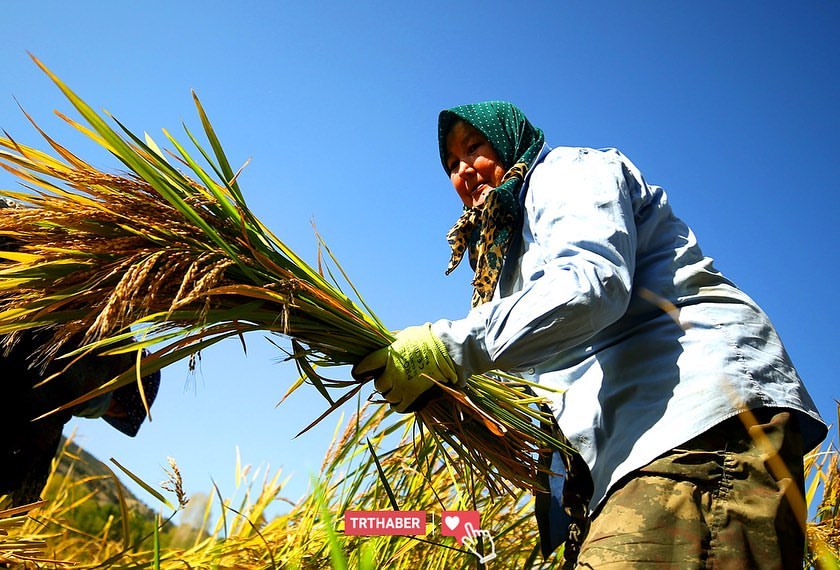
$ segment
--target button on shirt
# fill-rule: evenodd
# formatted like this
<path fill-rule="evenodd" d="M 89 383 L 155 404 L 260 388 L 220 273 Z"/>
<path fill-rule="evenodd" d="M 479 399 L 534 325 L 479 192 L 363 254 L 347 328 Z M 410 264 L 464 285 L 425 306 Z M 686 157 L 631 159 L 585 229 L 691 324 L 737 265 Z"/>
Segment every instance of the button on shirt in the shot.
<path fill-rule="evenodd" d="M 562 147 L 550 151 L 546 148 L 531 169 L 521 191 L 523 221 L 521 233 L 511 245 L 494 299 L 470 311 L 464 319 L 436 321 L 433 328 L 464 375 L 498 369 L 518 373 L 554 390 L 539 390 L 549 400 L 559 426 L 590 467 L 594 484 L 593 510 L 620 478 L 744 409 L 775 405 L 799 411 L 801 428 L 807 449 L 816 446 L 827 431 L 771 323 L 757 304 L 714 268 L 711 259 L 703 255 L 691 230 L 673 214 L 663 188 L 647 184 L 636 167 L 618 151 Z"/>

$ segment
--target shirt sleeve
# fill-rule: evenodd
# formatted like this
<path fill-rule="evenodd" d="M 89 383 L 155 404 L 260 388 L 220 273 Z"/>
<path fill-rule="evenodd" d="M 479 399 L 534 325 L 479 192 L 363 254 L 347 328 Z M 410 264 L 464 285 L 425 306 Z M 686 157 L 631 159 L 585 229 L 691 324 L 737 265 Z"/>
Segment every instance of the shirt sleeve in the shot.
<path fill-rule="evenodd" d="M 470 311 L 465 318 L 457 320 L 444 319 L 433 323 L 433 330 L 445 343 L 463 378 L 494 369 L 516 371 L 536 366 L 566 349 L 579 345 L 621 317 L 629 304 L 635 262 L 636 234 L 630 187 L 638 184 L 617 151 L 600 151 L 591 149 L 561 148 L 551 152 L 532 174 L 524 201 L 523 239 L 526 250 L 517 262 L 522 284 L 519 290 L 486 303 Z"/>

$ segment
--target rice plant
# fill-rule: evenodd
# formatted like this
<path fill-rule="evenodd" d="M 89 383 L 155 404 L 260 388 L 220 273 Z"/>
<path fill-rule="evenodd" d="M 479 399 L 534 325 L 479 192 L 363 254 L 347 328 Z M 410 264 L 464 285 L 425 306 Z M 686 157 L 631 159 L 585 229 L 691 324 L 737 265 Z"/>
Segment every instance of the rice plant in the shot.
<path fill-rule="evenodd" d="M 810 480 L 806 493 L 807 504 L 812 507 L 819 498 L 819 504 L 809 510 L 814 513 L 813 519 L 807 523 L 807 542 L 808 552 L 806 566 L 824 570 L 840 570 L 840 434 L 837 434 L 836 441 L 826 443 L 823 447 L 812 452 L 805 459 L 806 481 Z M 836 409 L 838 422 L 835 426 L 835 430 L 840 429 L 840 403 Z"/>
<path fill-rule="evenodd" d="M 96 532 L 80 529 L 75 515 L 91 497 L 85 480 L 53 476 L 47 488 L 48 503 L 39 505 L 5 537 L 0 537 L 0 560 L 32 568 L 150 567 L 171 568 L 348 568 L 476 568 L 475 556 L 439 533 L 441 510 L 478 509 L 482 515 L 482 525 L 492 529 L 499 562 L 503 567 L 519 567 L 536 556 L 536 528 L 531 515 L 533 504 L 525 491 L 493 499 L 479 480 L 468 481 L 439 457 L 440 447 L 416 439 L 411 421 L 407 417 L 385 427 L 382 422 L 386 409 L 368 407 L 337 431 L 317 479 L 313 479 L 312 489 L 284 513 L 270 520 L 264 515 L 269 504 L 282 500 L 283 484 L 279 472 L 241 469 L 242 486 L 233 497 L 222 498 L 216 487 L 214 494 L 219 514 L 209 526 L 210 504 L 205 511 L 205 520 L 183 544 L 155 547 L 154 532 L 147 531 L 132 541 L 117 531 L 129 517 L 129 509 L 123 506 L 118 516 L 107 520 Z M 344 536 L 342 518 L 345 510 L 390 510 L 394 499 L 403 510 L 425 510 L 439 515 L 427 526 L 428 535 L 419 537 L 381 536 Z M 71 469 L 79 460 L 68 443 L 58 459 L 69 464 Z M 412 459 L 419 451 L 434 467 L 428 470 L 414 468 Z M 172 523 L 160 523 L 163 531 Z M 173 512 L 161 504 L 162 511 Z"/>
<path fill-rule="evenodd" d="M 353 364 L 363 356 L 392 342 L 393 335 L 365 304 L 325 244 L 316 269 L 305 262 L 258 220 L 248 207 L 234 171 L 198 98 L 194 98 L 208 148 L 185 126 L 185 134 L 194 147 L 192 154 L 174 137 L 163 131 L 172 151 L 164 151 L 147 135 L 141 139 L 115 120 L 105 120 L 35 58 L 87 123 L 83 124 L 59 113 L 68 123 L 114 154 L 126 171 L 120 174 L 101 171 L 39 129 L 52 154 L 18 143 L 10 136 L 0 138 L 0 165 L 23 181 L 23 191 L 0 191 L 16 207 L 0 210 L 0 236 L 8 240 L 0 255 L 0 333 L 12 344 L 17 331 L 35 328 L 49 330 L 52 336 L 39 355 L 41 363 L 61 356 L 70 367 L 76 359 L 88 354 L 137 353 L 137 364 L 83 397 L 60 404 L 60 410 L 114 389 L 179 360 L 188 359 L 219 341 L 257 331 L 291 340 L 286 351 L 303 373 L 290 392 L 308 380 L 327 399 L 326 411 L 313 424 L 358 394 L 364 382 L 327 379 L 318 369 Z M 471 377 L 463 390 L 441 385 L 437 397 L 414 416 L 435 445 L 447 445 L 457 459 L 481 475 L 493 493 L 512 492 L 514 487 L 533 489 L 540 468 L 539 455 L 564 444 L 540 427 L 552 419 L 538 408 L 527 383 L 517 378 L 484 375 Z M 70 346 L 67 339 L 83 337 L 83 347 Z"/>
<path fill-rule="evenodd" d="M 92 500 L 87 480 L 53 475 L 47 487 L 47 501 L 4 517 L 0 510 L 0 561 L 27 568 L 104 568 L 157 567 L 165 569 L 198 568 L 298 568 L 303 569 L 345 567 L 350 569 L 387 568 L 407 569 L 424 568 L 478 569 L 477 558 L 449 537 L 439 536 L 441 510 L 479 509 L 483 526 L 491 530 L 497 557 L 491 565 L 502 568 L 547 568 L 560 566 L 562 551 L 543 561 L 537 552 L 538 534 L 533 515 L 533 500 L 525 490 L 493 498 L 480 479 L 455 470 L 440 455 L 442 448 L 419 438 L 409 417 L 385 424 L 385 408 L 369 406 L 345 423 L 340 423 L 311 491 L 292 504 L 283 496 L 284 484 L 279 472 L 236 466 L 240 486 L 232 497 L 223 497 L 216 486 L 210 492 L 215 501 L 204 506 L 202 523 L 182 531 L 178 544 L 155 543 L 154 532 L 145 526 L 140 533 L 119 531 L 131 517 L 130 508 L 122 504 L 117 516 L 109 518 L 96 529 L 80 529 L 77 512 Z M 840 556 L 837 539 L 838 519 L 838 454 L 836 443 L 829 443 L 806 458 L 809 510 L 816 514 L 808 526 L 808 568 L 837 569 Z M 422 510 L 438 514 L 423 537 L 344 536 L 342 521 L 345 510 L 393 510 L 394 504 L 404 510 Z M 159 534 L 167 533 L 173 524 L 166 519 L 179 508 L 155 492 L 155 501 L 161 509 Z M 57 460 L 72 468 L 81 460 L 68 442 Z M 279 501 L 292 505 L 281 515 L 268 519 L 266 510 Z M 418 453 L 431 466 L 423 470 L 414 463 Z M 170 468 L 175 489 L 180 485 L 180 473 Z M 216 506 L 216 520 L 211 520 L 211 506 Z"/>

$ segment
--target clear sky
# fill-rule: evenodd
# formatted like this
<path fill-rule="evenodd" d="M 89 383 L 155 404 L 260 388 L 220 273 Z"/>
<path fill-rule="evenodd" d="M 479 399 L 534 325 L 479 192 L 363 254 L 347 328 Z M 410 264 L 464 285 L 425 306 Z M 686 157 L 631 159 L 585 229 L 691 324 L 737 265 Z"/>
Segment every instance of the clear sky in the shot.
<path fill-rule="evenodd" d="M 469 304 L 468 270 L 443 277 L 449 252 L 443 236 L 461 209 L 440 165 L 436 141 L 436 116 L 441 108 L 485 99 L 506 99 L 518 104 L 553 144 L 620 148 L 642 171 L 649 182 L 664 186 L 677 213 L 693 227 L 703 248 L 721 270 L 757 300 L 775 322 L 794 361 L 827 421 L 835 422 L 837 326 L 839 188 L 837 182 L 840 85 L 840 3 L 836 0 L 772 1 L 642 2 L 335 2 L 237 1 L 51 2 L 32 0 L 4 5 L 0 37 L 0 127 L 24 143 L 42 145 L 18 108 L 15 99 L 50 133 L 104 169 L 118 166 L 50 114 L 72 109 L 25 53 L 30 50 L 96 109 L 107 109 L 135 132 L 147 131 L 162 144 L 161 127 L 177 135 L 182 121 L 199 130 L 189 91 L 198 92 L 234 165 L 252 160 L 239 180 L 253 211 L 304 258 L 314 261 L 313 220 L 372 308 L 393 328 L 464 314 Z M 189 493 L 209 491 L 214 478 L 225 496 L 232 494 L 237 445 L 244 463 L 267 466 L 292 476 L 286 495 L 297 499 L 320 464 L 337 419 L 293 441 L 293 435 L 321 412 L 325 403 L 313 389 L 273 407 L 296 376 L 294 367 L 278 362 L 282 354 L 259 336 L 253 336 L 246 357 L 236 342 L 206 350 L 194 378 L 181 365 L 166 369 L 152 421 L 132 440 L 97 420 L 74 420 L 78 441 L 103 460 L 112 456 L 153 484 L 163 479 L 167 455 L 177 458 Z M 2 173 L 0 187 L 17 184 Z"/>

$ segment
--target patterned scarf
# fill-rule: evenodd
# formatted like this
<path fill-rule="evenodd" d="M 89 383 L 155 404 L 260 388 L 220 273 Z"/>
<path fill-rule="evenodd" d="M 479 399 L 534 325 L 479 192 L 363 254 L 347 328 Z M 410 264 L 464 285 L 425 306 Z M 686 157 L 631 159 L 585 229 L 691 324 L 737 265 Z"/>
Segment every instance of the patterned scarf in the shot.
<path fill-rule="evenodd" d="M 455 107 L 441 112 L 438 121 L 438 136 L 441 161 L 447 174 L 446 153 L 446 138 L 454 124 L 461 119 L 481 132 L 488 140 L 504 166 L 508 169 L 500 185 L 488 193 L 483 203 L 465 211 L 446 235 L 452 251 L 446 274 L 451 273 L 460 263 L 466 250 L 475 274 L 472 283 L 474 290 L 472 306 L 477 306 L 491 299 L 496 288 L 503 263 L 514 232 L 519 231 L 521 223 L 521 212 L 519 193 L 526 174 L 541 151 L 544 141 L 543 131 L 533 126 L 516 106 L 504 101 L 490 101 Z"/>

